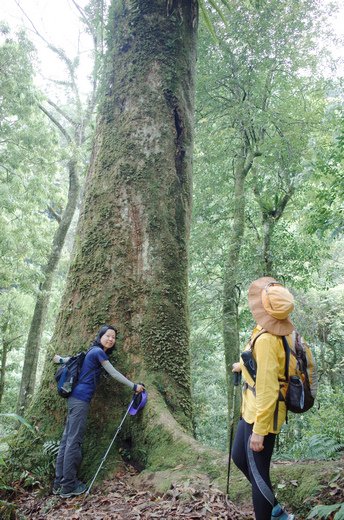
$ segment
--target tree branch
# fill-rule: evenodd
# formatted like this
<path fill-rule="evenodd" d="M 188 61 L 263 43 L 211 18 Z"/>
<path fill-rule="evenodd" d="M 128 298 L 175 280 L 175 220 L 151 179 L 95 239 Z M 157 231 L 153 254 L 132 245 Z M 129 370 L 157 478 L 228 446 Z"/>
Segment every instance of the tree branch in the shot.
<path fill-rule="evenodd" d="M 43 105 L 39 104 L 38 105 L 39 107 L 46 116 L 51 120 L 64 136 L 69 144 L 73 143 L 72 142 L 72 140 L 68 133 L 65 129 L 50 112 L 43 107 Z"/>
<path fill-rule="evenodd" d="M 59 113 L 70 123 L 74 126 L 77 127 L 78 125 L 78 123 L 74 120 L 67 114 L 57 105 L 51 100 L 49 99 L 47 99 L 47 103 L 49 104 Z"/>
<path fill-rule="evenodd" d="M 61 216 L 62 215 L 58 214 L 49 204 L 48 209 L 49 212 L 55 220 L 59 223 L 61 222 Z"/>
<path fill-rule="evenodd" d="M 32 26 L 33 30 L 38 37 L 42 39 L 49 49 L 53 52 L 58 55 L 58 56 L 65 64 L 69 72 L 69 75 L 71 80 L 71 84 L 75 95 L 77 99 L 77 103 L 80 110 L 81 104 L 78 89 L 76 83 L 74 66 L 71 60 L 68 58 L 63 49 L 57 47 L 49 42 L 38 30 L 33 22 L 27 14 L 25 10 L 21 6 L 19 0 L 15 0 L 16 4 L 30 24 Z"/>

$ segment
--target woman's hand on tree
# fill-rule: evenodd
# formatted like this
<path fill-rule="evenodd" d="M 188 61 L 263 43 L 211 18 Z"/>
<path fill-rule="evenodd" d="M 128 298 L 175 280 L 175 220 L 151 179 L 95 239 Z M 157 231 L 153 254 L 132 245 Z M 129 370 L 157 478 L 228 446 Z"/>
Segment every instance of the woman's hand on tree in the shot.
<path fill-rule="evenodd" d="M 253 432 L 250 438 L 250 447 L 253 451 L 258 452 L 262 451 L 264 448 L 264 436 L 262 435 L 257 434 Z"/>

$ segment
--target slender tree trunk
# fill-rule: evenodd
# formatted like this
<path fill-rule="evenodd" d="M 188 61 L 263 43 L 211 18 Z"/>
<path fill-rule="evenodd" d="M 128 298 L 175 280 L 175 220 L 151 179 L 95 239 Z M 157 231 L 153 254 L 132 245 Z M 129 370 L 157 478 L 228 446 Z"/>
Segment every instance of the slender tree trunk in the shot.
<path fill-rule="evenodd" d="M 7 358 L 10 346 L 11 341 L 6 339 L 6 335 L 9 325 L 9 318 L 3 324 L 1 328 L 2 340 L 1 362 L 0 375 L 0 408 L 2 401 L 3 397 L 5 388 L 6 370 L 7 366 Z M 10 303 L 8 307 L 8 311 L 10 314 L 11 307 Z"/>
<path fill-rule="evenodd" d="M 191 436 L 192 412 L 190 388 L 189 333 L 187 298 L 188 246 L 191 210 L 191 185 L 194 97 L 194 75 L 196 50 L 197 2 L 190 0 L 149 0 L 116 1 L 112 3 L 111 35 L 113 39 L 110 43 L 108 89 L 97 128 L 92 160 L 87 178 L 84 199 L 75 244 L 74 259 L 71 266 L 50 352 L 71 353 L 85 347 L 102 323 L 116 323 L 122 337 L 115 363 L 118 368 L 134 381 L 144 381 L 148 388 L 149 402 L 139 421 L 127 421 L 128 430 L 123 434 L 132 445 L 133 455 L 150 468 L 175 467 L 181 460 L 208 461 L 218 472 L 218 463 L 213 456 L 199 458 L 200 450 Z M 86 438 L 84 463 L 86 468 L 95 468 L 129 399 L 128 390 L 108 378 L 99 388 L 91 410 Z M 52 380 L 53 367 L 48 359 L 40 392 L 32 407 L 32 414 L 48 438 L 59 438 L 64 414 Z"/>
<path fill-rule="evenodd" d="M 13 344 L 21 338 L 21 336 L 12 337 L 10 338 L 8 337 L 10 321 L 9 317 L 3 324 L 1 328 L 2 340 L 1 358 L 0 375 L 0 409 L 4 394 L 6 378 L 7 362 L 8 355 L 10 351 L 13 347 Z M 10 315 L 12 305 L 11 302 L 8 307 L 8 312 Z"/>
<path fill-rule="evenodd" d="M 5 384 L 6 370 L 7 364 L 8 344 L 4 339 L 3 341 L 1 354 L 1 358 L 0 379 L 0 407 L 2 402 L 2 401 L 4 393 Z"/>
<path fill-rule="evenodd" d="M 279 196 L 274 192 L 274 201 L 266 201 L 255 187 L 254 192 L 255 196 L 261 210 L 262 216 L 263 240 L 262 263 L 264 276 L 274 276 L 273 253 L 271 247 L 271 243 L 276 224 L 282 216 L 287 205 L 294 193 L 295 189 L 292 182 L 289 181 L 289 184 L 285 190 L 283 195 Z"/>
<path fill-rule="evenodd" d="M 68 166 L 69 174 L 69 187 L 67 204 L 54 236 L 50 254 L 46 265 L 43 272 L 44 279 L 39 288 L 36 301 L 25 350 L 24 362 L 21 383 L 17 405 L 17 413 L 23 414 L 34 393 L 36 380 L 37 367 L 43 329 L 45 323 L 51 292 L 54 276 L 62 251 L 67 233 L 75 212 L 79 195 L 79 184 L 77 170 L 77 158 L 71 158 Z"/>
<path fill-rule="evenodd" d="M 45 39 L 39 32 L 26 13 L 22 10 L 37 35 L 59 59 L 66 69 L 71 90 L 73 94 L 75 114 L 71 116 L 59 105 L 49 99 L 45 100 L 53 109 L 52 113 L 44 106 L 39 104 L 40 108 L 58 129 L 72 150 L 71 157 L 68 163 L 69 181 L 69 187 L 67 204 L 62 218 L 57 217 L 59 225 L 54 236 L 50 254 L 46 265 L 43 271 L 43 280 L 38 290 L 35 307 L 26 344 L 23 371 L 17 405 L 18 413 L 24 413 L 31 399 L 35 389 L 37 366 L 42 337 L 50 298 L 51 289 L 55 272 L 61 255 L 67 233 L 73 218 L 79 198 L 78 160 L 86 135 L 86 129 L 92 118 L 97 103 L 100 71 L 103 60 L 103 28 L 104 4 L 102 0 L 98 0 L 93 6 L 97 13 L 96 20 L 92 23 L 82 8 L 73 0 L 73 4 L 77 8 L 86 27 L 93 40 L 94 61 L 92 73 L 92 90 L 86 105 L 82 103 L 76 80 L 76 67 L 73 60 L 69 59 L 63 49 L 56 47 Z"/>
<path fill-rule="evenodd" d="M 245 221 L 245 181 L 248 173 L 252 166 L 253 160 L 253 156 L 246 157 L 246 151 L 242 150 L 242 157 L 236 166 L 235 173 L 234 198 L 234 208 L 232 229 L 230 241 L 230 245 L 225 266 L 224 275 L 223 310 L 223 332 L 226 368 L 228 393 L 228 417 L 230 417 L 233 404 L 233 394 L 232 365 L 239 360 L 240 347 L 239 340 L 238 306 L 240 294 L 239 289 L 239 264 L 240 252 L 244 235 Z M 236 419 L 239 413 L 239 406 L 236 406 Z M 237 405 L 240 398 L 238 391 Z"/>
<path fill-rule="evenodd" d="M 263 272 L 264 276 L 273 276 L 273 255 L 271 249 L 271 241 L 275 226 L 275 220 L 268 216 L 270 215 L 263 214 Z"/>

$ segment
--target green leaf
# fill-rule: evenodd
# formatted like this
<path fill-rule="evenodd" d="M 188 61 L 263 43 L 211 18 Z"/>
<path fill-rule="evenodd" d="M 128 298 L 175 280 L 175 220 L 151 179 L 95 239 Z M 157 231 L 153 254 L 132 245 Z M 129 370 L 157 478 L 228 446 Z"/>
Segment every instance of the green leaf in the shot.
<path fill-rule="evenodd" d="M 217 13 L 223 22 L 226 27 L 227 27 L 227 20 L 224 14 L 220 8 L 215 0 L 208 0 L 208 1 L 211 6 Z"/>
<path fill-rule="evenodd" d="M 344 518 L 344 504 L 343 502 L 340 506 L 339 510 L 336 513 L 334 517 L 334 520 L 343 520 Z"/>
<path fill-rule="evenodd" d="M 335 513 L 334 520 L 344 520 L 344 503 L 340 504 L 336 504 L 325 506 L 327 505 L 322 505 L 314 507 L 310 512 L 307 519 L 317 518 L 321 519 L 325 519 L 333 515 L 334 511 Z"/>
<path fill-rule="evenodd" d="M 230 3 L 226 0 L 220 0 L 220 1 L 229 11 L 231 8 L 231 7 Z"/>
<path fill-rule="evenodd" d="M 200 0 L 200 1 L 199 5 L 201 14 L 203 17 L 204 22 L 213 39 L 215 43 L 218 43 L 218 39 L 212 22 L 209 16 L 207 9 L 205 5 L 205 1 L 204 0 Z"/>
<path fill-rule="evenodd" d="M 31 424 L 26 421 L 23 417 L 17 414 L 13 413 L 0 413 L 0 416 L 5 417 L 9 417 L 20 422 L 33 432 L 35 432 L 35 430 Z"/>

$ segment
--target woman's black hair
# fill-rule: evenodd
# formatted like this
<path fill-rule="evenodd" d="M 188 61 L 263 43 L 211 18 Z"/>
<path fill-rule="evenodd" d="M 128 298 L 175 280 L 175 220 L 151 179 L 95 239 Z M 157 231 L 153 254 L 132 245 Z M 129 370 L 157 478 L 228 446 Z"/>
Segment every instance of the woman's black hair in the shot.
<path fill-rule="evenodd" d="M 116 339 L 117 340 L 118 335 L 119 335 L 117 330 L 116 327 L 109 325 L 103 325 L 99 330 L 97 335 L 91 346 L 98 346 L 103 349 L 103 346 L 100 341 L 102 336 L 106 333 L 108 329 L 115 331 L 116 335 Z M 107 350 L 107 355 L 111 355 L 114 350 L 116 346 L 116 342 L 115 340 L 115 342 L 114 346 L 110 349 Z"/>

